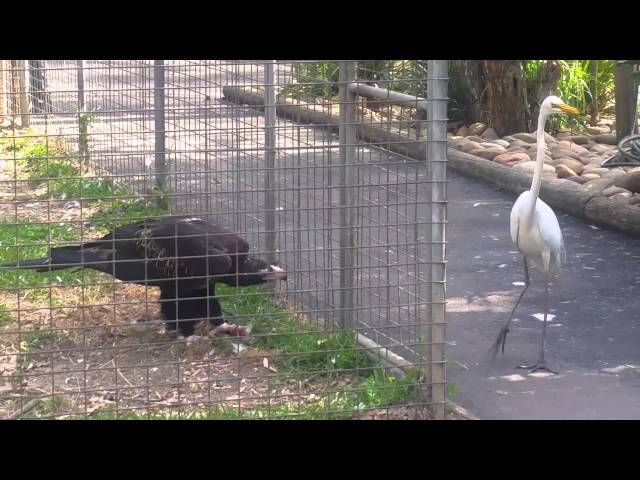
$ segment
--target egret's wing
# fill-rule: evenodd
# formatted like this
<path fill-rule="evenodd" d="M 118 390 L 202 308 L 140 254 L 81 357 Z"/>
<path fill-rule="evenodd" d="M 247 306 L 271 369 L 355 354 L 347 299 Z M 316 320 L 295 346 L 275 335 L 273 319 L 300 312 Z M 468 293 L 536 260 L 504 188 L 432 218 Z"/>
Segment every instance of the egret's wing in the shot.
<path fill-rule="evenodd" d="M 518 197 L 512 208 L 510 216 L 510 231 L 512 240 L 514 244 L 518 245 L 518 239 L 519 229 L 523 215 L 524 215 L 524 210 L 529 201 L 530 191 L 525 191 Z"/>
<path fill-rule="evenodd" d="M 551 208 L 539 198 L 536 204 L 536 210 L 535 214 L 541 237 L 545 245 L 550 251 L 551 270 L 559 271 L 561 265 L 564 261 L 566 256 L 563 237 L 557 217 Z"/>
<path fill-rule="evenodd" d="M 550 249 L 552 253 L 558 253 L 562 250 L 564 245 L 563 238 L 557 217 L 551 208 L 545 203 L 539 199 L 536 203 L 536 210 L 535 214 L 541 237 L 545 243 Z"/>

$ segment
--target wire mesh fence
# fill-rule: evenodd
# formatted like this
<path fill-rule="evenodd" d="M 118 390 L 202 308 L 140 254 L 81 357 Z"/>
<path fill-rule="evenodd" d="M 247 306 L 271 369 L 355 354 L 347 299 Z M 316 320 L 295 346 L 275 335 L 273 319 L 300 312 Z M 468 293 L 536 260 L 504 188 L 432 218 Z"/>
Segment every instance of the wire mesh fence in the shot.
<path fill-rule="evenodd" d="M 0 63 L 0 162 L 0 418 L 445 418 L 444 344 L 446 183 L 446 61 L 303 61 L 31 60 Z"/>

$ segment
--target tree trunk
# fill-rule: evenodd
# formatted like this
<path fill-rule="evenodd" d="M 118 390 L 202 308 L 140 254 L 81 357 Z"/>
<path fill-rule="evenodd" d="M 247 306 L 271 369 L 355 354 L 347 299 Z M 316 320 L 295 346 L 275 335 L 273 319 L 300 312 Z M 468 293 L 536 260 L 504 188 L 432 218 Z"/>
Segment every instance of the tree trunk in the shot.
<path fill-rule="evenodd" d="M 489 110 L 489 122 L 499 136 L 503 136 L 518 132 L 528 131 L 528 121 L 529 115 L 527 99 L 526 83 L 524 78 L 521 60 L 482 60 L 486 78 Z"/>
<path fill-rule="evenodd" d="M 598 60 L 592 60 L 590 66 L 590 77 L 591 105 L 591 125 L 596 126 L 599 120 L 598 89 L 597 77 L 598 71 Z"/>
<path fill-rule="evenodd" d="M 8 108 L 10 115 L 14 118 L 20 113 L 19 94 L 18 60 L 9 60 L 9 86 L 8 90 L 9 96 L 9 104 Z"/>
<path fill-rule="evenodd" d="M 540 106 L 544 99 L 550 95 L 555 94 L 558 83 L 560 79 L 562 69 L 561 64 L 558 60 L 550 60 L 541 66 L 537 81 L 537 87 L 534 98 L 530 106 L 531 110 L 530 119 L 530 130 L 537 128 L 537 122 Z"/>
<path fill-rule="evenodd" d="M 486 85 L 483 67 L 481 61 L 477 60 L 451 60 L 450 67 L 449 97 L 451 98 L 450 107 L 451 108 L 450 117 L 455 120 L 461 120 L 468 124 L 487 121 L 487 108 Z"/>
<path fill-rule="evenodd" d="M 29 67 L 30 89 L 32 101 L 33 113 L 51 113 L 51 102 L 49 93 L 47 90 L 46 65 L 44 60 L 29 60 Z"/>
<path fill-rule="evenodd" d="M 615 90 L 616 126 L 617 139 L 618 143 L 624 137 L 633 133 L 636 119 L 637 97 L 637 89 L 632 76 L 635 69 L 633 64 L 627 63 L 621 63 L 616 66 L 614 73 Z"/>

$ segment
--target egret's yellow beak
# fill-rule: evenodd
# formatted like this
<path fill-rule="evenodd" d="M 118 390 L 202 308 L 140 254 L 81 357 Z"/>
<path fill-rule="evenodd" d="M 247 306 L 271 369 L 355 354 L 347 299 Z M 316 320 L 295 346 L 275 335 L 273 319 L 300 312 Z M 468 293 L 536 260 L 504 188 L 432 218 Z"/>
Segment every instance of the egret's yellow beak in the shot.
<path fill-rule="evenodd" d="M 580 115 L 580 111 L 574 107 L 563 103 L 561 103 L 554 106 L 556 107 L 563 111 L 563 112 L 575 115 Z"/>

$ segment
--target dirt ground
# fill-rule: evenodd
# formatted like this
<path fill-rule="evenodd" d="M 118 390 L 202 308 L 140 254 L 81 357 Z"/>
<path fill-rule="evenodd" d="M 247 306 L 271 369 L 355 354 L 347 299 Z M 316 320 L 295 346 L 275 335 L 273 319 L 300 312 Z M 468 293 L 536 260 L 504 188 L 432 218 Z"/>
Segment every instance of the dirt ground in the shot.
<path fill-rule="evenodd" d="M 220 407 L 243 411 L 273 407 L 286 402 L 299 405 L 316 401 L 329 390 L 337 392 L 356 387 L 357 378 L 346 375 L 333 379 L 306 379 L 292 374 L 283 375 L 271 364 L 270 359 L 275 352 L 264 351 L 225 339 L 201 337 L 193 341 L 179 340 L 165 332 L 160 316 L 156 289 L 121 283 L 106 275 L 97 274 L 92 286 L 56 286 L 47 288 L 44 297 L 31 298 L 22 291 L 1 290 L 0 301 L 9 309 L 20 309 L 16 322 L 0 328 L 0 419 L 27 416 L 38 409 L 44 416 L 63 418 L 73 415 L 87 415 L 97 411 L 155 411 L 188 412 Z M 15 183 L 13 174 L 4 168 L 0 177 L 0 216 L 5 219 L 56 222 L 86 219 L 92 212 L 73 201 L 35 202 L 38 190 L 27 182 Z M 429 408 L 404 406 L 360 412 L 353 417 L 363 419 L 432 419 Z M 447 418 L 463 418 L 451 409 Z"/>

